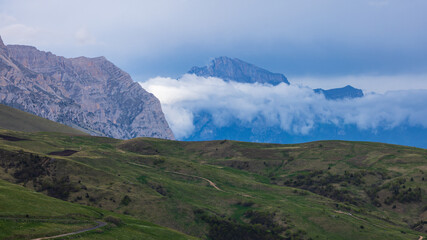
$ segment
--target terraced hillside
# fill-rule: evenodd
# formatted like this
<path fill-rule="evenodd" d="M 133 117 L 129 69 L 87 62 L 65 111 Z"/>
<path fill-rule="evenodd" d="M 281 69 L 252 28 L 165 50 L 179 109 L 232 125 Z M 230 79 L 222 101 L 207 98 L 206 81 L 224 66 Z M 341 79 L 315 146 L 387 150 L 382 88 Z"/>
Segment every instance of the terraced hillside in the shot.
<path fill-rule="evenodd" d="M 418 239 L 426 234 L 426 196 L 427 186 L 424 181 L 427 164 L 427 151 L 422 149 L 375 143 L 333 141 L 317 142 L 294 145 L 262 144 L 228 141 L 186 142 L 141 138 L 126 141 L 107 138 L 49 133 L 27 133 L 1 130 L 0 135 L 20 139 L 12 142 L 6 138 L 0 139 L 0 177 L 5 180 L 22 185 L 28 188 L 66 201 L 103 209 L 169 227 L 197 237 L 213 239 Z"/>

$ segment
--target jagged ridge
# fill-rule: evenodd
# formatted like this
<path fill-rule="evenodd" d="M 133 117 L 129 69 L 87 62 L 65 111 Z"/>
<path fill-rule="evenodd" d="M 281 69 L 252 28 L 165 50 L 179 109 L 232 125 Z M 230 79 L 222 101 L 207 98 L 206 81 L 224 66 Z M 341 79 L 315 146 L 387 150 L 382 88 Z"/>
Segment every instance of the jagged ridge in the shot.
<path fill-rule="evenodd" d="M 146 91 L 138 84 L 132 81 L 130 76 L 103 57 L 93 58 L 79 57 L 70 59 L 58 56 L 48 52 L 39 51 L 35 47 L 16 45 L 5 46 L 0 39 L 0 103 L 8 105 L 60 123 L 80 128 L 94 135 L 106 136 L 125 139 L 143 136 L 160 138 L 173 139 L 174 137 L 165 119 L 158 99 Z"/>
<path fill-rule="evenodd" d="M 249 63 L 248 63 L 236 58 L 222 57 L 213 59 L 208 66 L 200 67 L 194 67 L 190 69 L 189 74 L 194 74 L 198 76 L 209 77 L 217 77 L 222 79 L 226 81 L 233 81 L 247 83 L 266 83 L 276 85 L 283 83 L 289 84 L 288 80 L 283 74 L 277 73 L 273 73 Z"/>

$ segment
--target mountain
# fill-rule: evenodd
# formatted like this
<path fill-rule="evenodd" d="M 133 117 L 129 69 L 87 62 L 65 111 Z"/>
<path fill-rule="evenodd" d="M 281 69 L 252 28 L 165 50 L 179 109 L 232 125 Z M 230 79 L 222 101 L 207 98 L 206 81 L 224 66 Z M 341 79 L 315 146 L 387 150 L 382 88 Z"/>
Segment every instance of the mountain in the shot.
<path fill-rule="evenodd" d="M 0 128 L 12 130 L 16 131 L 31 132 L 55 132 L 72 134 L 79 135 L 88 135 L 88 134 L 77 129 L 43 118 L 37 116 L 2 104 L 0 104 Z"/>
<path fill-rule="evenodd" d="M 364 95 L 362 90 L 360 89 L 355 88 L 349 85 L 346 86 L 342 88 L 337 88 L 326 90 L 320 88 L 316 89 L 314 89 L 314 92 L 322 94 L 327 98 L 325 99 L 336 100 L 350 98 L 356 98 L 363 97 Z"/>
<path fill-rule="evenodd" d="M 214 59 L 206 66 L 200 67 L 194 66 L 186 73 L 204 77 L 215 77 L 220 78 L 226 81 L 232 81 L 244 83 L 258 83 L 276 85 L 283 83 L 290 84 L 286 77 L 282 74 L 278 73 L 273 73 L 249 63 L 243 61 L 239 59 L 222 56 Z M 335 100 L 339 99 L 363 97 L 363 91 L 355 88 L 349 85 L 345 86 L 346 87 L 326 90 L 319 88 L 313 90 L 317 93 L 321 93 L 328 99 Z"/>
<path fill-rule="evenodd" d="M 152 222 L 204 239 L 223 240 L 227 239 L 270 240 L 347 239 L 351 240 L 364 239 L 417 239 L 421 236 L 426 236 L 426 179 L 427 150 L 409 147 L 368 142 L 324 141 L 288 145 L 251 143 L 225 140 L 200 142 L 185 142 L 148 138 L 125 140 L 88 136 L 73 136 L 57 133 L 29 133 L 0 130 L 0 134 L 9 138 L 0 138 L 0 178 L 15 185 L 0 181 L 0 211 L 1 215 L 0 238 L 7 238 L 14 234 L 18 239 L 31 239 L 19 235 L 51 231 L 51 226 L 61 229 L 67 228 L 79 228 L 83 223 L 92 224 L 95 220 L 108 222 L 110 226 L 82 235 L 80 239 L 177 239 L 180 235 L 147 222 Z M 21 141 L 10 141 L 11 137 Z"/>
<path fill-rule="evenodd" d="M 211 61 L 208 66 L 200 67 L 194 67 L 190 69 L 189 74 L 194 74 L 198 76 L 209 77 L 215 77 L 220 78 L 226 81 L 234 81 L 244 83 L 255 83 L 255 82 L 264 84 L 265 83 L 276 85 L 283 83 L 289 84 L 288 80 L 283 74 L 277 73 L 273 73 L 261 68 L 236 58 L 222 57 L 218 57 Z"/>
<path fill-rule="evenodd" d="M 165 119 L 158 99 L 146 91 L 138 84 L 132 81 L 130 76 L 103 57 L 91 58 L 82 57 L 74 58 L 66 58 L 55 55 L 49 52 L 44 52 L 30 46 L 12 45 L 5 46 L 0 37 L 0 103 L 58 122 L 81 129 L 90 134 L 124 139 L 142 136 L 171 139 L 175 138 Z"/>
<path fill-rule="evenodd" d="M 312 129 L 309 133 L 305 134 L 294 133 L 288 130 L 284 130 L 281 126 L 272 124 L 266 116 L 261 114 L 254 116 L 250 122 L 242 120 L 232 115 L 224 121 L 218 123 L 216 114 L 221 113 L 222 109 L 196 108 L 192 113 L 192 118 L 194 129 L 191 134 L 181 138 L 178 140 L 191 141 L 203 141 L 228 139 L 230 140 L 275 143 L 298 143 L 310 141 L 327 140 L 375 141 L 376 142 L 382 142 L 427 148 L 426 129 L 421 126 L 412 126 L 405 124 L 391 128 L 384 128 L 378 127 L 375 131 L 371 129 L 359 129 L 355 124 L 339 124 L 316 122 L 314 120 Z M 225 57 L 220 57 L 212 61 L 209 66 L 203 67 L 193 67 L 189 72 L 197 75 L 204 76 L 220 77 L 230 79 L 227 81 L 254 82 L 260 76 L 254 71 L 245 71 L 245 76 L 240 78 L 241 72 L 232 69 L 239 69 L 240 64 L 246 66 L 250 66 L 250 69 L 259 69 L 259 68 L 236 59 L 232 59 Z M 327 100 L 339 100 L 360 98 L 364 96 L 363 91 L 348 85 L 346 87 L 325 90 L 320 88 L 312 90 L 316 93 L 323 94 Z M 278 82 L 270 82 L 271 78 L 267 78 L 264 80 L 257 80 L 257 82 L 273 84 Z M 231 74 L 236 72 L 240 74 Z M 248 81 L 244 79 L 253 79 Z"/>

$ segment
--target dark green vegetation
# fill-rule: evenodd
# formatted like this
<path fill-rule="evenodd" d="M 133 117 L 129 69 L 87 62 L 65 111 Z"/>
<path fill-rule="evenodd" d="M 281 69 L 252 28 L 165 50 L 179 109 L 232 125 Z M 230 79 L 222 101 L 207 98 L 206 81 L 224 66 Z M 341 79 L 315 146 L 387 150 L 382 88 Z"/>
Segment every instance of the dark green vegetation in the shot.
<path fill-rule="evenodd" d="M 0 104 L 0 127 L 4 129 L 27 132 L 55 132 L 71 134 L 82 135 L 88 135 L 88 134 L 71 127 L 43 118 L 37 116 L 5 105 Z"/>
<path fill-rule="evenodd" d="M 0 177 L 10 182 L 22 185 L 29 189 L 70 202 L 56 201 L 76 207 L 79 211 L 102 212 L 104 217 L 82 213 L 85 219 L 105 219 L 106 214 L 113 215 L 107 222 L 114 223 L 114 228 L 109 227 L 99 232 L 82 234 L 86 239 L 114 237 L 127 233 L 127 239 L 148 229 L 139 221 L 150 221 L 197 237 L 215 239 L 417 239 L 426 233 L 426 191 L 427 151 L 422 149 L 375 143 L 330 141 L 291 145 L 262 144 L 227 141 L 197 142 L 183 142 L 143 138 L 124 141 L 115 139 L 85 136 L 72 136 L 56 133 L 26 133 L 0 130 L 0 134 L 21 140 L 0 139 Z M 14 209 L 22 216 L 27 214 L 16 205 L 6 209 Z M 62 213 L 58 210 L 54 210 L 55 214 L 62 215 L 75 212 Z M 2 225 L 4 229 L 16 229 L 14 227 Z M 39 205 L 48 214 L 49 208 Z M 160 231 L 152 230 L 157 235 Z M 31 199 L 25 196 L 20 199 Z M 38 213 L 27 213 L 32 216 Z"/>

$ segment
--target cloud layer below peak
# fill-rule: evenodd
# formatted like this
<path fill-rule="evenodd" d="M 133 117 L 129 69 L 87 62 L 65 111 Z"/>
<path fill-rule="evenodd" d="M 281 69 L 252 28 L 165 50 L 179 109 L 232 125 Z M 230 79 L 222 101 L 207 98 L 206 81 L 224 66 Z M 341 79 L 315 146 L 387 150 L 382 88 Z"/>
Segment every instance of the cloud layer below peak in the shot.
<path fill-rule="evenodd" d="M 257 84 L 249 84 L 233 82 L 226 82 L 218 78 L 206 78 L 187 74 L 178 79 L 156 77 L 140 84 L 144 88 L 155 95 L 160 101 L 167 119 L 177 139 L 185 139 L 197 130 L 194 123 L 195 117 L 201 113 L 207 113 L 212 116 L 212 122 L 217 127 L 227 127 L 237 122 L 242 125 L 255 128 L 261 119 L 264 127 L 279 127 L 287 133 L 299 135 L 308 135 L 318 124 L 331 124 L 339 126 L 348 125 L 353 125 L 362 130 L 390 129 L 401 125 L 405 125 L 427 128 L 427 108 L 425 104 L 427 100 L 427 90 L 388 91 L 382 94 L 370 93 L 361 98 L 334 101 L 326 100 L 323 95 L 314 93 L 311 88 L 300 85 L 292 85 L 281 84 L 276 86 Z"/>

